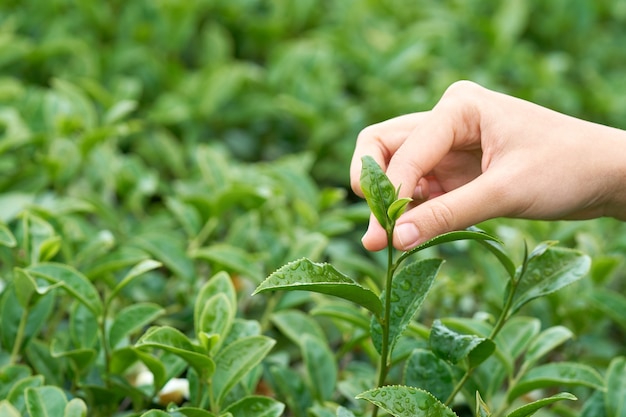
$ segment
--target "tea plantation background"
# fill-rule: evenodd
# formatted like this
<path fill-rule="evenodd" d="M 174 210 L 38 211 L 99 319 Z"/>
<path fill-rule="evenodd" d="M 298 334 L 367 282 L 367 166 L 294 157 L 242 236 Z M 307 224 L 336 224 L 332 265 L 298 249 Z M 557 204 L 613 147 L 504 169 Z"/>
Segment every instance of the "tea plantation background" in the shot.
<path fill-rule="evenodd" d="M 193 341 L 198 337 L 193 321 L 200 288 L 222 270 L 229 274 L 237 296 L 231 318 L 243 336 L 269 337 L 277 343 L 262 363 L 225 390 L 217 414 L 245 394 L 264 394 L 285 405 L 285 416 L 328 415 L 323 405 L 303 392 L 316 389 L 309 376 L 298 373 L 303 361 L 293 334 L 307 326 L 319 327 L 328 349 L 344 365 L 364 355 L 353 329 L 320 314 L 300 317 L 328 301 L 323 296 L 297 293 L 250 296 L 256 285 L 281 265 L 303 256 L 330 263 L 364 282 L 384 275 L 383 253 L 366 253 L 359 244 L 369 216 L 368 207 L 348 190 L 348 165 L 358 132 L 367 125 L 408 112 L 430 109 L 452 81 L 468 79 L 571 115 L 626 129 L 626 2 L 603 0 L 500 1 L 316 0 L 132 0 L 0 0 L 0 399 L 20 412 L 38 416 L 25 397 L 26 387 L 55 386 L 66 400 L 83 398 L 91 415 L 138 415 L 160 407 L 154 397 L 168 378 L 193 374 L 183 362 L 157 355 L 164 366 L 162 378 L 143 390 L 132 384 L 137 362 L 153 363 L 132 349 L 133 361 L 114 353 L 138 342 L 149 325 L 172 326 Z M 525 307 L 524 314 L 539 319 L 542 327 L 566 325 L 575 335 L 550 358 L 585 363 L 603 374 L 612 358 L 626 354 L 626 225 L 611 219 L 577 222 L 537 222 L 497 219 L 479 226 L 504 240 L 506 249 L 522 258 L 525 244 L 530 248 L 547 239 L 586 252 L 594 260 L 588 277 L 558 293 Z M 418 319 L 427 327 L 438 317 L 487 317 L 495 313 L 504 288 L 503 271 L 496 261 L 471 244 L 458 243 L 431 250 L 447 261 Z M 332 402 L 351 405 L 360 380 L 359 368 L 340 367 L 330 383 Z M 146 308 L 136 323 L 120 333 L 117 346 L 102 340 L 117 317 L 138 303 Z M 537 413 L 544 416 L 577 416 L 594 390 L 579 386 L 573 391 L 581 401 Z M 59 270 L 79 275 L 72 293 L 57 282 Z M 54 273 L 42 271 L 45 265 L 63 266 Z M 116 368 L 114 359 L 135 366 Z"/>

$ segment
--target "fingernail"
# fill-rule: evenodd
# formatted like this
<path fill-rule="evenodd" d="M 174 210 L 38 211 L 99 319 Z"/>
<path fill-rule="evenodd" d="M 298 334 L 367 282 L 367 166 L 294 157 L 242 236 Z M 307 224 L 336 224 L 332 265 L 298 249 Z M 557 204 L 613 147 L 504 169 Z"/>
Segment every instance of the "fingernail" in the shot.
<path fill-rule="evenodd" d="M 405 250 L 410 249 L 418 244 L 419 232 L 416 226 L 412 223 L 405 223 L 396 226 L 395 231 L 396 236 L 401 246 Z"/>
<path fill-rule="evenodd" d="M 422 185 L 420 185 L 418 184 L 415 188 L 414 196 L 419 200 L 423 200 L 424 198 Z"/>

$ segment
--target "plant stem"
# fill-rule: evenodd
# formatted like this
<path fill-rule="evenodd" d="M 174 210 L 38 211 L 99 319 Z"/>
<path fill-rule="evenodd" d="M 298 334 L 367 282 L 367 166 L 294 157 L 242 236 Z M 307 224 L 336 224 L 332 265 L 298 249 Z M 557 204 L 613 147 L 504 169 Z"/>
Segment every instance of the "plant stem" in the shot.
<path fill-rule="evenodd" d="M 29 308 L 25 307 L 23 311 L 20 320 L 19 324 L 15 338 L 15 343 L 14 343 L 9 363 L 13 364 L 17 364 L 17 359 L 22 346 L 28 316 L 29 312 Z"/>
<path fill-rule="evenodd" d="M 476 367 L 472 367 L 467 370 L 461 379 L 455 386 L 452 392 L 447 399 L 445 403 L 446 406 L 449 406 L 463 386 L 465 384 L 472 374 L 475 368 Z"/>
<path fill-rule="evenodd" d="M 377 387 L 381 387 L 384 385 L 388 370 L 390 360 L 389 343 L 390 322 L 389 318 L 391 313 L 391 287 L 393 275 L 395 269 L 393 261 L 393 253 L 392 236 L 393 228 L 387 232 L 387 239 L 388 243 L 387 248 L 387 269 L 385 283 L 384 311 L 381 323 L 382 331 L 381 354 L 380 358 L 378 382 Z M 372 417 L 376 417 L 378 412 L 378 407 L 374 407 L 372 414 Z"/>

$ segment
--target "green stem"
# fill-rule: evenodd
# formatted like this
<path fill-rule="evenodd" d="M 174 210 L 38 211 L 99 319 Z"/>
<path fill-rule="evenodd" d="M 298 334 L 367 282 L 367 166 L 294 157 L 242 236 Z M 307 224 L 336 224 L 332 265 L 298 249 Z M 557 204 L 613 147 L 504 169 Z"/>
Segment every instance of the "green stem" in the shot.
<path fill-rule="evenodd" d="M 462 388 L 472 374 L 475 368 L 474 366 L 473 368 L 469 368 L 463 376 L 455 386 L 452 392 L 447 399 L 445 403 L 446 406 L 449 406 L 452 402 L 458 393 Z"/>
<path fill-rule="evenodd" d="M 381 387 L 384 385 L 387 375 L 390 361 L 389 342 L 390 321 L 389 319 L 391 312 L 391 287 L 393 275 L 395 268 L 393 261 L 393 253 L 392 236 L 393 228 L 387 232 L 387 239 L 388 243 L 387 248 L 387 270 L 384 291 L 385 289 L 384 306 L 384 314 L 381 321 L 382 332 L 381 353 L 379 367 L 379 374 L 377 387 Z M 372 414 L 372 417 L 376 417 L 378 412 L 378 407 L 374 407 Z"/>
<path fill-rule="evenodd" d="M 23 311 L 20 320 L 15 339 L 15 343 L 14 343 L 10 359 L 10 364 L 16 364 L 21 348 L 23 343 L 27 320 L 29 312 L 29 308 L 25 307 Z"/>

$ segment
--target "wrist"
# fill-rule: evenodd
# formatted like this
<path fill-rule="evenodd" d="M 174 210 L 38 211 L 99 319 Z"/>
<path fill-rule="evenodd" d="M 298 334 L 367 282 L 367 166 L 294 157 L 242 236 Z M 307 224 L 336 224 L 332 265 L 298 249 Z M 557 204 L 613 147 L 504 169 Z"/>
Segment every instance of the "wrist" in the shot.
<path fill-rule="evenodd" d="M 613 134 L 610 138 L 608 152 L 605 162 L 607 170 L 606 169 L 607 190 L 605 211 L 604 215 L 624 221 L 626 221 L 626 131 L 614 129 Z"/>

